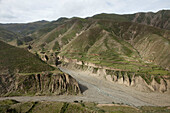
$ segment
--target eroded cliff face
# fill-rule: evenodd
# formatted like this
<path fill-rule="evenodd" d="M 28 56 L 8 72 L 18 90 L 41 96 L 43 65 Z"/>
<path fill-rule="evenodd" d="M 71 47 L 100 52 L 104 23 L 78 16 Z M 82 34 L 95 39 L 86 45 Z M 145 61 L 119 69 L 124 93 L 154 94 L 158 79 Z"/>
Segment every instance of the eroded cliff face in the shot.
<path fill-rule="evenodd" d="M 0 95 L 3 96 L 8 96 L 27 95 L 52 95 L 69 94 L 78 94 L 80 93 L 80 89 L 78 84 L 76 80 L 69 75 L 67 74 L 56 74 L 58 75 L 51 74 L 47 74 L 44 73 L 40 74 L 22 75 L 16 74 L 18 75 L 0 75 Z"/>
<path fill-rule="evenodd" d="M 170 76 L 157 76 L 153 75 L 141 74 L 136 73 L 124 70 L 119 70 L 106 67 L 97 67 L 94 63 L 92 66 L 91 62 L 89 65 L 86 63 L 82 65 L 81 66 L 80 62 L 74 63 L 67 62 L 63 63 L 61 66 L 61 67 L 65 67 L 70 69 L 74 69 L 87 72 L 89 74 L 94 76 L 98 76 L 107 80 L 114 83 L 123 84 L 127 86 L 129 86 L 133 87 L 138 90 L 146 92 L 153 92 L 170 93 Z M 69 60 L 67 59 L 65 59 L 65 61 Z"/>
<path fill-rule="evenodd" d="M 162 11 L 158 11 L 157 13 L 147 12 L 149 13 L 138 13 L 134 14 L 131 21 L 134 22 L 143 24 L 148 25 L 149 25 L 165 29 L 168 29 L 169 31 L 170 27 L 169 20 L 170 15 L 169 13 L 170 11 L 166 10 L 160 10 Z"/>

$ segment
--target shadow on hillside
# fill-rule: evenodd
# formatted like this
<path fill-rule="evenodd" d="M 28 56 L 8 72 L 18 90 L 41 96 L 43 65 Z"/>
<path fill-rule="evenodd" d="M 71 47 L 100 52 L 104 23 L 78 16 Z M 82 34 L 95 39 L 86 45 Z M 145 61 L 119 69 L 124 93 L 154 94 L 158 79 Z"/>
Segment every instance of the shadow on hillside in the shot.
<path fill-rule="evenodd" d="M 85 86 L 79 83 L 79 88 L 80 86 L 81 93 L 85 92 L 88 88 Z"/>

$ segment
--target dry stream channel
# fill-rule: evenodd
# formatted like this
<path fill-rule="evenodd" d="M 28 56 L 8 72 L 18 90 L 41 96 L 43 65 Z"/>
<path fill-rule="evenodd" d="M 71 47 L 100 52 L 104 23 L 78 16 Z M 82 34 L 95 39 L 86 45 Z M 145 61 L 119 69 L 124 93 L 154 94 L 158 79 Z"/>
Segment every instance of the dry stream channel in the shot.
<path fill-rule="evenodd" d="M 18 101 L 59 101 L 68 102 L 81 101 L 81 100 L 84 102 L 94 102 L 102 104 L 111 104 L 112 102 L 117 103 L 129 105 L 134 106 L 170 106 L 170 94 L 154 92 L 143 92 L 135 90 L 133 87 L 127 87 L 127 86 L 114 83 L 107 81 L 102 77 L 100 77 L 94 76 L 84 72 L 76 70 L 72 70 L 64 68 L 60 68 L 62 71 L 69 74 L 76 79 L 79 83 L 82 90 L 82 95 L 75 95 L 77 96 L 71 95 L 49 96 L 28 96 L 8 97 L 0 97 L 0 100 L 9 99 L 14 99 Z"/>

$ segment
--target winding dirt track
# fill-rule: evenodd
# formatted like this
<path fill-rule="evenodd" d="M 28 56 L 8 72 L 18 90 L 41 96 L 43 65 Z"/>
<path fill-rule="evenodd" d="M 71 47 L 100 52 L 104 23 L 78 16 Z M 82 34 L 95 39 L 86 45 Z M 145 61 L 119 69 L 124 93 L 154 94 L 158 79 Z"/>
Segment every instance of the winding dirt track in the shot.
<path fill-rule="evenodd" d="M 138 91 L 131 87 L 127 87 L 123 85 L 113 83 L 105 80 L 100 77 L 93 76 L 88 74 L 87 73 L 73 70 L 66 69 L 64 68 L 60 68 L 62 71 L 71 75 L 79 82 L 80 86 L 83 91 L 83 94 L 81 95 L 75 96 L 71 95 L 51 96 L 36 96 L 30 97 L 26 96 L 16 97 L 1 97 L 0 100 L 9 99 L 14 99 L 20 101 L 57 101 L 72 102 L 76 100 L 80 101 L 81 100 L 88 102 L 95 102 L 103 104 L 115 102 L 113 103 L 122 103 L 133 106 L 170 106 L 170 96 L 169 94 L 157 93 L 150 93 L 142 92 Z"/>

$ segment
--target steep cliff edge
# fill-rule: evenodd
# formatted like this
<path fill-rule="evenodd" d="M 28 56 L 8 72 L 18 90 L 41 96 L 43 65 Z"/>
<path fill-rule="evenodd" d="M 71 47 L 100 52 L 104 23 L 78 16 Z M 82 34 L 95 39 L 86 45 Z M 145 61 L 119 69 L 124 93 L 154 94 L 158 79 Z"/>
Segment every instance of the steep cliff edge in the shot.
<path fill-rule="evenodd" d="M 57 74 L 47 73 L 42 73 L 40 74 L 21 75 L 17 74 L 18 75 L 0 75 L 0 96 L 10 96 L 33 95 L 52 95 L 69 94 L 78 94 L 80 93 L 80 89 L 78 84 L 76 80 L 69 75 L 61 73 Z"/>
<path fill-rule="evenodd" d="M 127 86 L 129 86 L 133 87 L 138 90 L 146 92 L 157 92 L 166 93 L 170 93 L 170 76 L 166 75 L 151 75 L 146 73 L 142 73 L 127 71 L 128 70 L 115 69 L 107 67 L 98 66 L 94 64 L 90 63 L 89 64 L 87 63 L 81 64 L 79 60 L 79 62 L 71 62 L 64 60 L 67 61 L 60 65 L 61 67 L 65 67 L 71 69 L 73 69 L 81 71 L 87 72 L 88 75 L 99 76 L 101 77 L 99 78 L 104 78 L 104 79 L 114 83 L 123 84 Z"/>

